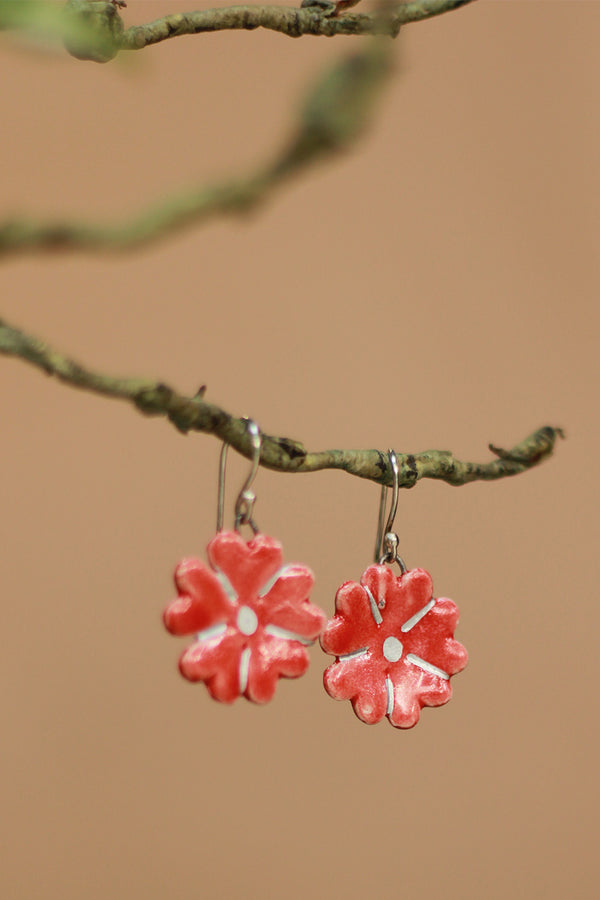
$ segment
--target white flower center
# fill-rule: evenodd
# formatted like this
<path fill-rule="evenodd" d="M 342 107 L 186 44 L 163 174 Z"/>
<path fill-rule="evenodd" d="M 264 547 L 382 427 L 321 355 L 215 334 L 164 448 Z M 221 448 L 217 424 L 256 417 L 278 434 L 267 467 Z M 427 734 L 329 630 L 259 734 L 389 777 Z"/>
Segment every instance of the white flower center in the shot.
<path fill-rule="evenodd" d="M 258 627 L 258 619 L 255 612 L 250 607 L 242 605 L 239 609 L 237 617 L 237 625 L 240 632 L 245 635 L 249 636 L 255 633 Z"/>
<path fill-rule="evenodd" d="M 400 640 L 394 636 L 390 636 L 385 639 L 382 650 L 385 659 L 391 662 L 397 662 L 401 658 L 403 650 L 403 646 Z"/>

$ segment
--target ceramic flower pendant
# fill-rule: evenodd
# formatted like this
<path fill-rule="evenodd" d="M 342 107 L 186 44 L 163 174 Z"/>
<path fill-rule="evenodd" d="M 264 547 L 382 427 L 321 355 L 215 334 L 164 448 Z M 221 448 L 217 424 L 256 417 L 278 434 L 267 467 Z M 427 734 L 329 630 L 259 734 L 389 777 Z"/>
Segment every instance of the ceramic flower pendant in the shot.
<path fill-rule="evenodd" d="M 282 565 L 282 546 L 274 539 L 259 533 L 247 542 L 236 532 L 220 531 L 207 546 L 209 566 L 195 557 L 181 560 L 174 573 L 178 597 L 169 604 L 164 613 L 164 624 L 173 635 L 194 635 L 194 641 L 182 654 L 178 665 L 182 674 L 187 680 L 204 682 L 213 698 L 231 704 L 240 694 L 257 703 L 265 703 L 272 699 L 279 677 L 295 678 L 304 674 L 309 664 L 308 648 L 320 633 L 326 620 L 325 613 L 308 600 L 314 581 L 313 572 L 303 564 Z"/>
<path fill-rule="evenodd" d="M 467 666 L 467 651 L 453 636 L 458 620 L 458 609 L 450 599 L 433 597 L 431 576 L 423 569 L 410 570 L 397 577 L 388 565 L 372 565 L 363 573 L 360 583 L 345 582 L 336 594 L 336 613 L 326 626 L 321 637 L 322 650 L 338 658 L 324 673 L 324 687 L 331 698 L 351 701 L 355 713 L 364 723 L 375 724 L 386 716 L 393 726 L 410 729 L 418 722 L 422 706 L 442 706 L 452 697 L 450 678 Z"/>

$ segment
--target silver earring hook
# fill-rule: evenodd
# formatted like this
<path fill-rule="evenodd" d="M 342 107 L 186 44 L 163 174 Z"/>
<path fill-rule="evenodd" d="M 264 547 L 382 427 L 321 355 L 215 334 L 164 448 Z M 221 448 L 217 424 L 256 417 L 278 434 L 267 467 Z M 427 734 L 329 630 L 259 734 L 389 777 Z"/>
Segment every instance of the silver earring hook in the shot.
<path fill-rule="evenodd" d="M 259 466 L 262 438 L 259 427 L 253 420 L 247 419 L 247 430 L 250 437 L 253 454 L 252 459 L 251 469 L 238 495 L 235 505 L 235 530 L 239 531 L 242 525 L 249 524 L 255 534 L 259 530 L 253 518 L 253 509 L 256 497 L 251 488 Z M 223 529 L 223 521 L 227 455 L 229 444 L 225 441 L 220 453 L 217 513 L 217 533 Z"/>
<path fill-rule="evenodd" d="M 388 454 L 393 475 L 392 496 L 390 509 L 386 520 L 386 502 L 388 489 L 387 485 L 382 485 L 380 501 L 378 524 L 375 551 L 375 562 L 381 565 L 385 563 L 390 564 L 397 562 L 403 575 L 408 569 L 402 559 L 398 554 L 399 539 L 397 534 L 392 531 L 398 503 L 399 487 L 399 472 L 397 458 L 394 450 L 390 448 Z"/>

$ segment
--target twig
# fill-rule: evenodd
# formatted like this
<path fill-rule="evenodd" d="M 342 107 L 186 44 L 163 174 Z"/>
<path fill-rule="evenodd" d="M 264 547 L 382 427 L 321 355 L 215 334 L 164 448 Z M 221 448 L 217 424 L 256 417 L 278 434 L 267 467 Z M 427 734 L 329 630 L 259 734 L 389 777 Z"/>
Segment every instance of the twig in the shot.
<path fill-rule="evenodd" d="M 195 430 L 213 435 L 228 443 L 242 454 L 251 458 L 252 452 L 245 420 L 232 415 L 204 399 L 204 387 L 193 398 L 180 394 L 164 383 L 140 378 L 119 378 L 94 372 L 50 347 L 44 342 L 0 320 L 0 353 L 21 358 L 71 386 L 109 397 L 126 400 L 146 415 L 164 416 L 183 433 Z M 455 459 L 449 451 L 431 450 L 414 454 L 398 453 L 400 487 L 413 487 L 420 478 L 440 479 L 452 485 L 461 485 L 478 480 L 492 480 L 518 474 L 533 467 L 552 454 L 556 438 L 565 436 L 561 429 L 547 426 L 536 431 L 509 451 L 494 450 L 498 458 L 486 463 L 465 462 Z M 312 472 L 324 469 L 341 469 L 353 475 L 383 484 L 392 484 L 392 475 L 387 454 L 375 449 L 359 450 L 336 449 L 309 453 L 299 441 L 263 434 L 260 465 L 282 472 Z"/>
<path fill-rule="evenodd" d="M 121 50 L 138 50 L 174 37 L 226 30 L 254 30 L 262 27 L 291 37 L 312 36 L 361 35 L 385 33 L 395 37 L 402 25 L 427 19 L 459 8 L 475 0 L 412 0 L 390 3 L 390 15 L 383 20 L 379 11 L 374 14 L 346 13 L 335 15 L 337 3 L 320 0 L 312 6 L 305 0 L 301 7 L 261 5 L 243 5 L 170 14 L 152 22 L 126 28 L 115 4 L 107 0 L 70 0 L 66 5 L 67 17 L 59 5 L 40 0 L 3 0 L 0 4 L 0 30 L 16 30 L 33 31 L 39 36 L 64 38 L 84 52 L 86 43 L 93 47 L 90 56 L 75 51 L 73 55 L 106 63 Z M 94 46 L 94 37 L 100 41 L 100 49 Z"/>
<path fill-rule="evenodd" d="M 207 187 L 190 189 L 142 212 L 123 224 L 111 225 L 64 221 L 36 222 L 21 218 L 0 223 L 0 256 L 28 251 L 51 251 L 59 249 L 98 251 L 124 251 L 165 237 L 171 233 L 219 214 L 246 212 L 268 197 L 281 184 L 318 160 L 348 148 L 365 129 L 378 96 L 392 70 L 390 41 L 373 39 L 363 50 L 343 58 L 316 81 L 301 111 L 295 132 L 273 160 L 248 176 Z"/>
<path fill-rule="evenodd" d="M 330 15 L 336 4 L 322 10 L 316 6 L 300 8 L 280 6 L 237 6 L 172 14 L 150 23 L 131 27 L 125 30 L 120 40 L 120 49 L 135 50 L 178 36 L 235 29 L 253 30 L 261 27 L 293 37 L 309 34 L 314 36 L 361 35 L 385 33 L 395 37 L 402 25 L 439 15 L 466 5 L 474 0 L 414 0 L 399 4 L 396 12 L 383 20 L 380 14 L 365 14 L 349 13 L 338 16 Z"/>
<path fill-rule="evenodd" d="M 97 252 L 122 252 L 162 239 L 175 232 L 221 214 L 245 213 L 267 199 L 286 179 L 298 174 L 316 161 L 350 146 L 362 132 L 391 66 L 391 49 L 381 39 L 368 48 L 337 63 L 313 88 L 294 136 L 273 159 L 245 177 L 191 189 L 141 211 L 122 223 L 112 224 L 64 220 L 38 221 L 21 217 L 0 221 L 0 255 L 63 250 Z M 474 0 L 418 0 L 402 4 L 389 15 L 348 15 L 336 17 L 319 8 L 267 7 L 242 6 L 171 15 L 149 24 L 123 30 L 122 21 L 114 3 L 85 0 L 71 0 L 61 20 L 70 52 L 75 56 L 107 62 L 121 49 L 137 49 L 177 35 L 224 29 L 268 27 L 295 36 L 302 34 L 344 34 L 396 33 L 403 23 L 422 19 L 457 8 Z M 57 28 L 56 9 L 52 16 L 39 2 L 8 2 L 0 12 L 0 28 L 32 27 Z"/>

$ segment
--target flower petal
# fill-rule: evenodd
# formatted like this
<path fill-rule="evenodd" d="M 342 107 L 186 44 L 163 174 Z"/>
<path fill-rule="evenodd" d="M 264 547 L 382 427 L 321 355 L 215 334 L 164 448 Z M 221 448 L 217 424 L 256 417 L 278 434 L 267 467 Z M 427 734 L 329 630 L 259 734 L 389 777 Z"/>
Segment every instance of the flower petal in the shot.
<path fill-rule="evenodd" d="M 452 686 L 450 680 L 441 679 L 427 673 L 423 673 L 419 688 L 419 698 L 422 706 L 431 707 L 437 707 L 445 704 L 452 698 Z"/>
<path fill-rule="evenodd" d="M 393 707 L 389 715 L 389 720 L 394 727 L 405 728 L 410 728 L 417 724 L 420 716 L 421 706 L 419 699 L 419 687 L 421 680 L 425 673 L 416 667 L 405 664 L 400 669 L 402 677 L 397 677 L 393 680 L 394 692 L 393 690 L 394 700 Z"/>
<path fill-rule="evenodd" d="M 282 565 L 282 548 L 278 541 L 260 533 L 247 543 L 237 532 L 220 532 L 212 539 L 207 548 L 208 557 L 212 565 L 224 573 L 242 604 L 249 599 L 256 598 L 262 588 L 275 574 Z"/>
<path fill-rule="evenodd" d="M 228 703 L 233 702 L 240 693 L 239 674 L 239 663 L 244 642 L 244 637 L 233 629 L 228 629 L 226 633 L 218 637 L 204 641 L 197 641 L 185 650 L 180 659 L 179 666 L 182 675 L 190 681 L 204 681 L 214 699 Z"/>
<path fill-rule="evenodd" d="M 391 567 L 387 565 L 371 565 L 363 573 L 360 580 L 362 585 L 370 591 L 375 601 L 380 609 L 385 609 L 386 617 L 389 611 L 387 602 L 388 596 L 397 586 L 399 579 L 395 574 Z"/>
<path fill-rule="evenodd" d="M 335 601 L 336 613 L 329 621 L 325 627 L 321 636 L 321 646 L 325 652 L 337 656 L 355 651 L 369 646 L 375 637 L 377 626 L 372 612 L 371 603 L 365 588 L 356 582 L 346 582 L 338 590 Z"/>
<path fill-rule="evenodd" d="M 406 636 L 406 651 L 414 653 L 451 675 L 456 674 L 464 669 L 468 660 L 468 655 L 466 649 L 453 636 L 459 615 L 457 606 L 452 600 L 445 598 L 439 598 L 432 609 L 424 616 Z"/>
<path fill-rule="evenodd" d="M 424 569 L 412 569 L 398 577 L 389 566 L 378 565 L 369 567 L 363 574 L 360 582 L 370 590 L 382 613 L 386 632 L 399 633 L 402 626 L 424 607 L 432 598 L 433 585 L 431 577 Z"/>
<path fill-rule="evenodd" d="M 265 703 L 272 699 L 276 689 L 278 678 L 283 677 L 294 678 L 303 675 L 309 666 L 309 655 L 305 647 L 297 641 L 287 641 L 265 635 L 264 639 L 259 644 L 253 645 L 249 661 L 248 680 L 245 696 L 256 703 Z"/>
<path fill-rule="evenodd" d="M 201 631 L 219 622 L 228 621 L 232 614 L 232 605 L 228 599 L 217 577 L 200 559 L 186 558 L 181 561 L 175 571 L 175 583 L 180 595 L 168 605 L 163 614 L 163 620 L 167 630 L 176 635 L 183 635 Z"/>
<path fill-rule="evenodd" d="M 318 636 L 326 622 L 326 615 L 319 607 L 307 601 L 314 582 L 314 575 L 308 567 L 296 564 L 286 567 L 260 603 L 263 613 L 262 617 L 265 622 L 311 640 Z"/>
<path fill-rule="evenodd" d="M 441 706 L 450 700 L 452 693 L 450 681 L 423 670 L 406 661 L 395 674 L 394 681 L 394 705 L 389 718 L 394 727 L 407 728 L 413 727 L 419 720 L 421 708 L 425 706 Z"/>
<path fill-rule="evenodd" d="M 359 695 L 351 701 L 355 713 L 360 720 L 367 724 L 375 724 L 383 719 L 387 710 L 388 698 L 385 680 L 379 679 L 371 683 L 370 689 L 361 691 Z"/>
<path fill-rule="evenodd" d="M 369 724 L 373 724 L 381 720 L 386 713 L 387 701 L 387 694 L 384 674 L 368 654 L 348 660 L 338 660 L 326 669 L 323 676 L 325 690 L 335 700 L 351 700 L 356 714 L 361 720 Z"/>

